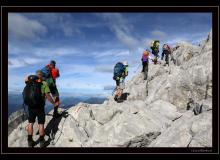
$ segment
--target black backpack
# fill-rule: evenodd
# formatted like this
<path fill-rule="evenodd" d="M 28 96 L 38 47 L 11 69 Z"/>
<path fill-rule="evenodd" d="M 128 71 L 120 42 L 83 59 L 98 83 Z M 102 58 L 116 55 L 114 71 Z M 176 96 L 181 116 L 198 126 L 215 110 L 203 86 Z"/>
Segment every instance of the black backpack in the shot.
<path fill-rule="evenodd" d="M 28 77 L 28 81 L 26 82 L 26 86 L 24 88 L 22 93 L 23 97 L 24 104 L 31 108 L 39 108 L 44 106 L 45 104 L 45 103 L 41 90 L 42 83 L 38 82 L 37 81 L 38 77 L 34 75 L 32 75 Z"/>

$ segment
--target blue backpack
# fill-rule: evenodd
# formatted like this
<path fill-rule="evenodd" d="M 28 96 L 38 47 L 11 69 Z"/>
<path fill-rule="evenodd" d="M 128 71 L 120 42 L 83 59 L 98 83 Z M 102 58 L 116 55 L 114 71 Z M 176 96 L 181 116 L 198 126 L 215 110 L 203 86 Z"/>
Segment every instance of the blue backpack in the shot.
<path fill-rule="evenodd" d="M 114 70 L 114 74 L 113 79 L 115 80 L 118 78 L 116 77 L 121 77 L 122 75 L 125 71 L 125 65 L 124 67 L 123 63 L 119 62 L 115 65 Z"/>
<path fill-rule="evenodd" d="M 43 75 L 41 76 L 43 76 L 43 80 L 44 80 L 48 79 L 51 75 L 49 68 L 46 66 L 45 67 L 41 69 Z"/>
<path fill-rule="evenodd" d="M 43 75 L 42 76 L 43 78 L 42 79 L 47 82 L 48 86 L 50 87 L 54 87 L 55 85 L 55 83 L 51 75 L 51 73 L 48 67 L 46 65 L 45 67 L 41 69 Z"/>

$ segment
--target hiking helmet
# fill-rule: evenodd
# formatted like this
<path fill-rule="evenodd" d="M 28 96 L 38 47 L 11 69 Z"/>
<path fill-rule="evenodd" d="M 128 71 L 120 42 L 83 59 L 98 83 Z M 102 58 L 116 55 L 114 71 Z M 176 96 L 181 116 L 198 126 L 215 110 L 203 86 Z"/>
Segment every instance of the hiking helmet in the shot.
<path fill-rule="evenodd" d="M 128 66 L 128 62 L 126 60 L 125 62 L 124 60 L 123 65 Z"/>

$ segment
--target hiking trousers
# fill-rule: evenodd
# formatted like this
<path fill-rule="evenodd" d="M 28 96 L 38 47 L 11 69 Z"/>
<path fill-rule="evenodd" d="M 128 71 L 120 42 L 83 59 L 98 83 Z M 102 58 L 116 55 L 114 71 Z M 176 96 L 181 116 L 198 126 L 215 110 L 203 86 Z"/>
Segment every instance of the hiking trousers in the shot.
<path fill-rule="evenodd" d="M 117 89 L 121 89 L 121 90 L 125 89 L 125 85 L 124 80 L 116 80 L 116 87 Z"/>
<path fill-rule="evenodd" d="M 165 56 L 166 65 L 167 63 L 169 66 L 169 51 L 165 50 L 164 50 L 162 54 L 161 60 L 163 60 L 164 54 Z"/>
<path fill-rule="evenodd" d="M 45 122 L 45 111 L 44 106 L 38 106 L 34 108 L 33 108 L 29 106 L 28 109 L 28 122 L 31 123 L 35 123 L 35 119 L 37 118 L 38 122 L 38 124 L 44 124 Z"/>
<path fill-rule="evenodd" d="M 149 62 L 147 60 L 146 62 L 142 62 L 143 67 L 142 71 L 144 74 L 144 78 L 146 81 L 148 74 L 148 64 Z"/>
<path fill-rule="evenodd" d="M 154 49 L 153 51 L 152 49 L 152 54 L 156 57 L 158 57 L 159 50 L 158 49 Z"/>

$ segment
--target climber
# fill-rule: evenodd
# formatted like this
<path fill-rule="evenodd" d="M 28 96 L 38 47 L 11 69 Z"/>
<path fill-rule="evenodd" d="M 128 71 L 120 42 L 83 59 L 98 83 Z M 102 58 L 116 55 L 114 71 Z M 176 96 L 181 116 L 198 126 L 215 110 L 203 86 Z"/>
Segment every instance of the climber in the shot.
<path fill-rule="evenodd" d="M 149 53 L 146 49 L 143 53 L 141 60 L 142 60 L 142 64 L 143 68 L 142 71 L 144 74 L 144 80 L 148 79 L 147 78 L 148 72 L 149 56 Z"/>
<path fill-rule="evenodd" d="M 41 71 L 43 72 L 43 80 L 45 80 L 46 81 L 48 85 L 52 95 L 55 100 L 55 102 L 59 102 L 60 103 L 59 93 L 56 85 L 56 78 L 58 78 L 60 76 L 58 68 L 54 67 L 56 66 L 56 62 L 53 60 L 51 60 L 49 64 L 44 67 Z M 54 108 L 53 117 L 56 118 L 60 117 L 61 115 L 62 114 L 58 113 L 58 106 Z"/>
<path fill-rule="evenodd" d="M 168 65 L 169 67 L 169 56 L 170 56 L 172 52 L 171 48 L 168 44 L 164 44 L 163 46 L 163 50 L 161 59 L 162 61 L 165 54 L 165 62 L 166 60 L 165 66 Z"/>
<path fill-rule="evenodd" d="M 114 98 L 118 103 L 123 102 L 123 99 L 122 101 L 121 97 L 123 93 L 123 89 L 125 89 L 125 77 L 128 76 L 128 62 L 126 61 L 122 62 L 124 63 L 120 62 L 119 62 L 115 65 L 114 70 L 114 74 L 113 78 L 116 82 L 116 94 Z"/>
<path fill-rule="evenodd" d="M 33 148 L 36 144 L 32 137 L 33 135 L 33 126 L 35 122 L 36 116 L 38 120 L 38 124 L 40 139 L 39 137 L 40 147 L 45 147 L 49 145 L 49 142 L 44 140 L 45 132 L 44 128 L 45 118 L 45 109 L 44 109 L 46 97 L 53 105 L 55 109 L 60 104 L 58 100 L 56 103 L 50 95 L 50 90 L 47 84 L 48 83 L 43 80 L 43 74 L 41 70 L 37 70 L 36 75 L 31 75 L 25 78 L 25 81 L 26 85 L 24 89 L 22 95 L 23 93 L 24 105 L 28 105 L 28 122 L 29 122 L 27 127 L 28 137 L 27 142 L 28 140 L 28 146 Z"/>
<path fill-rule="evenodd" d="M 151 45 L 152 53 L 155 57 L 154 58 L 154 64 L 157 64 L 157 62 L 159 50 L 160 41 L 159 40 L 155 40 L 151 42 Z"/>
<path fill-rule="evenodd" d="M 173 54 L 173 50 L 170 46 L 171 50 L 170 56 L 171 58 L 171 62 L 172 60 L 175 66 L 176 62 L 176 61 Z"/>

